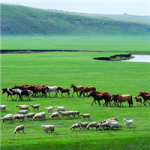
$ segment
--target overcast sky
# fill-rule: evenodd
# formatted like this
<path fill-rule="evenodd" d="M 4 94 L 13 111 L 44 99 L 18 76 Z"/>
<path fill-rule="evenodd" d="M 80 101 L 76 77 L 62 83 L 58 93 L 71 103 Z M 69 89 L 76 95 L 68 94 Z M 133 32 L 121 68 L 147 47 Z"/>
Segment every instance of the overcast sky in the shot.
<path fill-rule="evenodd" d="M 15 4 L 32 7 L 46 9 L 54 9 L 67 11 L 72 12 L 88 13 L 99 14 L 123 14 L 125 13 L 135 15 L 150 15 L 150 0 L 0 0 L 1 3 Z"/>

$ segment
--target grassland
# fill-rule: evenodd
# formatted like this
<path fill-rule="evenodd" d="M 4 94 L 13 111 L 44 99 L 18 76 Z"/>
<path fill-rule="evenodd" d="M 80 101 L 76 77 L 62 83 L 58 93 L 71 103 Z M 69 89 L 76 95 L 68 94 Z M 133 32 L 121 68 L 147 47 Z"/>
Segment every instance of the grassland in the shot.
<path fill-rule="evenodd" d="M 121 126 L 122 126 L 120 130 L 118 129 L 110 131 L 102 131 L 104 130 L 97 131 L 93 130 L 87 131 L 70 131 L 69 127 L 73 124 L 83 120 L 79 117 L 79 118 L 64 120 L 65 119 L 53 120 L 49 120 L 49 115 L 46 115 L 46 120 L 42 121 L 36 121 L 14 122 L 13 124 L 8 122 L 4 124 L 1 121 L 1 149 L 10 149 L 14 150 L 19 149 L 36 149 L 40 150 L 47 149 L 71 149 L 76 150 L 85 149 L 89 150 L 93 149 L 98 150 L 98 149 L 123 150 L 132 149 L 141 150 L 148 150 L 150 147 L 149 140 L 150 142 L 150 122 L 148 118 L 150 114 L 149 110 L 150 106 L 142 107 L 135 107 L 135 100 L 133 107 L 129 108 L 126 102 L 123 107 L 106 107 L 95 105 L 91 107 L 92 98 L 81 97 L 79 98 L 75 95 L 69 98 L 64 94 L 65 98 L 61 98 L 59 93 L 58 98 L 54 98 L 54 93 L 51 93 L 51 97 L 41 98 L 33 97 L 31 101 L 14 101 L 10 100 L 6 101 L 6 95 L 1 95 L 1 104 L 7 104 L 7 111 L 1 113 L 1 117 L 7 114 L 14 114 L 18 110 L 15 105 L 27 104 L 28 106 L 31 104 L 41 104 L 39 112 L 44 111 L 44 107 L 49 106 L 61 106 L 61 105 L 70 110 L 77 110 L 83 113 L 91 113 L 92 122 L 99 122 L 111 117 L 117 117 Z M 108 52 L 102 53 L 94 53 L 90 52 L 84 53 L 75 53 L 59 52 L 55 53 L 51 52 L 52 53 L 46 53 L 15 55 L 1 55 L 1 88 L 8 87 L 12 87 L 13 85 L 34 84 L 45 84 L 51 86 L 61 86 L 64 88 L 70 88 L 70 84 L 74 83 L 75 85 L 92 86 L 96 87 L 97 91 L 107 91 L 113 94 L 129 94 L 133 96 L 137 95 L 139 91 L 150 91 L 149 87 L 150 83 L 149 77 L 150 75 L 150 63 L 118 62 L 113 62 L 93 60 L 93 57 L 108 56 L 116 54 Z M 43 124 L 56 124 L 55 132 L 46 134 L 40 127 Z M 14 134 L 13 132 L 16 126 L 24 123 L 25 127 L 25 134 Z M 133 119 L 135 128 L 124 128 L 123 118 L 129 119 Z M 29 112 L 32 112 L 31 107 Z M 103 104 L 104 100 L 100 103 Z M 72 88 L 71 93 L 72 95 Z"/>
<path fill-rule="evenodd" d="M 133 53 L 138 52 L 144 53 L 148 53 L 150 49 L 149 44 L 149 36 L 109 36 L 111 35 L 107 36 L 91 36 L 65 36 L 61 35 L 63 36 L 2 36 L 1 39 L 1 49 L 4 50 L 54 50 L 89 50 L 110 51 L 132 51 Z"/>

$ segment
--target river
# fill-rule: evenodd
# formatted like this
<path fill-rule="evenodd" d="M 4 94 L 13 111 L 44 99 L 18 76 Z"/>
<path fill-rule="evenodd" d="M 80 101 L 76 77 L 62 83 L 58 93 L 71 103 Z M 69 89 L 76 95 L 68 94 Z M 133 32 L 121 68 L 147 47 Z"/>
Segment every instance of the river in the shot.
<path fill-rule="evenodd" d="M 135 58 L 128 60 L 124 60 L 122 61 L 135 62 L 150 62 L 150 55 L 131 55 L 135 57 Z"/>

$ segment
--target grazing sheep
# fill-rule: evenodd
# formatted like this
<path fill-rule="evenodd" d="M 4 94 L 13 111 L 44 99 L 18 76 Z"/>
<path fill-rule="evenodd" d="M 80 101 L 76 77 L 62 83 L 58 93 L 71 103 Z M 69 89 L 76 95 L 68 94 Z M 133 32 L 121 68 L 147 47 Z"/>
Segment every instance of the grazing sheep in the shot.
<path fill-rule="evenodd" d="M 91 114 L 82 114 L 82 113 L 79 115 L 83 117 L 83 119 L 87 118 L 87 119 L 91 120 L 90 115 Z"/>
<path fill-rule="evenodd" d="M 69 115 L 72 115 L 74 119 L 76 117 L 74 116 L 78 113 L 75 111 L 68 111 Z"/>
<path fill-rule="evenodd" d="M 4 117 L 8 116 L 13 117 L 13 114 L 6 114 Z"/>
<path fill-rule="evenodd" d="M 75 111 L 75 115 L 78 115 L 79 118 L 80 112 L 79 111 Z"/>
<path fill-rule="evenodd" d="M 0 105 L 0 111 L 6 111 L 6 109 L 7 105 Z"/>
<path fill-rule="evenodd" d="M 106 120 L 106 121 L 109 120 L 113 120 L 118 121 L 118 119 L 114 117 L 111 118 Z"/>
<path fill-rule="evenodd" d="M 57 107 L 59 106 L 55 106 L 55 108 L 57 112 L 62 111 L 66 111 L 68 110 L 63 107 L 65 106 L 61 106 Z"/>
<path fill-rule="evenodd" d="M 20 110 L 29 110 L 29 109 L 27 105 L 17 105 L 16 108 L 19 107 Z"/>
<path fill-rule="evenodd" d="M 33 118 L 33 120 L 37 120 L 39 117 L 41 121 L 43 119 L 44 121 L 46 113 L 44 112 L 40 112 L 42 113 L 37 113 Z"/>
<path fill-rule="evenodd" d="M 23 122 L 26 116 L 23 114 L 18 114 L 16 115 L 13 116 L 14 120 L 18 119 L 17 120 L 18 123 L 18 120 L 22 120 L 22 122 Z"/>
<path fill-rule="evenodd" d="M 109 130 L 113 129 L 111 128 L 116 129 L 114 128 L 119 127 L 120 130 L 120 127 L 117 121 L 112 122 L 109 120 L 106 122 L 109 124 L 110 128 Z"/>
<path fill-rule="evenodd" d="M 3 118 L 0 118 L 0 121 L 3 120 L 3 123 L 8 120 L 11 120 L 9 121 L 13 123 L 13 116 L 9 115 L 5 115 Z"/>
<path fill-rule="evenodd" d="M 51 114 L 53 110 L 53 107 L 45 107 L 44 109 L 48 111 L 49 114 Z"/>
<path fill-rule="evenodd" d="M 19 132 L 21 129 L 23 134 L 24 132 L 24 127 L 25 129 L 24 125 L 19 125 L 21 126 L 17 126 L 14 131 L 15 135 L 17 132 L 21 133 Z"/>
<path fill-rule="evenodd" d="M 76 131 L 79 127 L 81 130 L 81 125 L 77 123 L 77 124 L 72 125 L 70 128 L 70 130 L 72 130 L 72 127 L 74 131 L 76 127 Z"/>
<path fill-rule="evenodd" d="M 50 119 L 52 119 L 56 117 L 59 119 L 59 113 L 57 112 L 55 112 L 51 114 L 49 118 Z"/>
<path fill-rule="evenodd" d="M 142 107 L 142 98 L 135 96 L 134 95 L 134 99 L 136 100 L 136 106 L 138 106 L 138 102 L 140 102 Z"/>
<path fill-rule="evenodd" d="M 40 104 L 32 105 L 31 103 L 30 105 L 33 109 L 34 112 L 35 109 L 39 110 Z"/>
<path fill-rule="evenodd" d="M 90 128 L 91 126 L 93 131 L 93 126 L 94 128 L 95 126 L 96 130 L 98 129 L 96 128 L 98 123 L 96 122 L 91 122 L 93 123 L 89 123 L 86 128 L 88 131 Z"/>
<path fill-rule="evenodd" d="M 100 127 L 104 128 L 103 129 L 103 130 L 111 128 L 110 127 L 108 123 L 103 121 L 103 124 L 102 122 L 97 124 L 96 130 Z"/>
<path fill-rule="evenodd" d="M 49 130 L 52 132 L 54 132 L 54 129 L 55 125 L 41 125 L 41 127 L 47 134 Z"/>
<path fill-rule="evenodd" d="M 82 122 L 84 123 L 80 122 L 78 123 L 80 126 L 82 131 L 82 128 L 84 128 L 84 131 L 89 123 L 87 122 Z"/>
<path fill-rule="evenodd" d="M 63 119 L 65 115 L 66 116 L 67 116 L 66 120 L 67 118 L 68 120 L 68 116 L 71 120 L 70 115 L 68 111 L 60 112 L 59 110 L 59 112 L 62 116 Z"/>
<path fill-rule="evenodd" d="M 129 128 L 130 123 L 134 128 L 133 122 L 133 118 L 132 120 L 126 120 L 124 117 L 123 121 L 125 122 L 125 128 L 127 124 L 128 128 Z"/>
<path fill-rule="evenodd" d="M 32 120 L 35 115 L 34 113 L 30 113 L 26 115 L 27 119 L 31 120 L 29 119 L 32 118 Z"/>
<path fill-rule="evenodd" d="M 28 110 L 19 110 L 21 111 L 17 111 L 16 114 L 18 113 L 21 114 L 27 114 L 28 112 Z"/>

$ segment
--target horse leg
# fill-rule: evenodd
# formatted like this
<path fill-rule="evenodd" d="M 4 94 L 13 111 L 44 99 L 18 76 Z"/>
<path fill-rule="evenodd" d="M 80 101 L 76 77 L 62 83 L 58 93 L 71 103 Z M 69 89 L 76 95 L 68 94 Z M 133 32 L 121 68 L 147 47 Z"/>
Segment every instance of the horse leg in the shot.
<path fill-rule="evenodd" d="M 147 99 L 147 101 L 149 104 L 150 107 L 150 104 Z"/>
<path fill-rule="evenodd" d="M 100 105 L 100 101 L 98 101 L 99 107 Z"/>
<path fill-rule="evenodd" d="M 73 97 L 74 92 L 73 90 L 72 97 Z"/>
<path fill-rule="evenodd" d="M 146 100 L 144 100 L 143 103 L 146 107 Z"/>
<path fill-rule="evenodd" d="M 91 106 L 93 106 L 93 102 L 95 102 L 95 99 L 94 99 Z"/>
<path fill-rule="evenodd" d="M 77 98 L 78 96 L 78 92 L 76 92 L 77 94 Z"/>
<path fill-rule="evenodd" d="M 14 98 L 13 100 L 12 95 L 10 95 L 12 100 L 14 101 Z M 9 96 L 9 94 L 7 97 L 7 101 Z"/>

